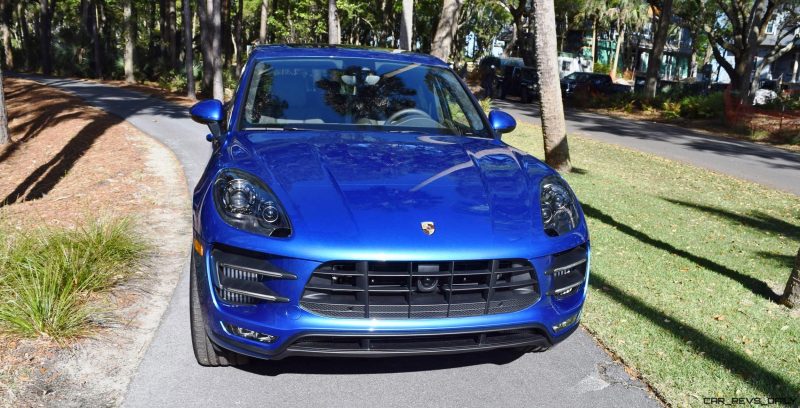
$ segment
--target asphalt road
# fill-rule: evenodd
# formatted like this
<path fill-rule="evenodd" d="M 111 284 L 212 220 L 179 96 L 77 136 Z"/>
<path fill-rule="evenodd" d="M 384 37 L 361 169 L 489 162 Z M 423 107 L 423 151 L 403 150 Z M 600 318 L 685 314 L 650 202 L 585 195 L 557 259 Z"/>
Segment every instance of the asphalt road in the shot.
<path fill-rule="evenodd" d="M 566 122 L 568 133 L 577 134 L 601 141 L 619 145 L 671 159 L 695 165 L 742 179 L 751 181 L 795 194 L 800 196 L 800 154 L 769 146 L 733 139 L 712 136 L 673 125 L 643 121 L 620 119 L 578 110 L 567 109 L 566 114 Z M 537 105 L 507 101 L 495 100 L 493 104 L 495 108 L 504 110 L 511 114 L 518 120 L 539 124 L 539 110 Z"/>
<path fill-rule="evenodd" d="M 658 402 L 649 396 L 642 383 L 629 377 L 621 366 L 611 360 L 582 329 L 549 352 L 518 356 L 505 351 L 449 356 L 379 359 L 326 359 L 292 358 L 276 362 L 261 362 L 246 368 L 203 368 L 196 364 L 192 352 L 189 331 L 188 266 L 175 291 L 168 309 L 129 387 L 123 404 L 130 407 L 215 406 L 367 407 L 376 406 L 393 407 L 422 406 L 460 407 L 511 406 L 581 406 L 604 407 L 631 406 L 660 406 Z M 206 129 L 190 120 L 184 108 L 134 92 L 82 81 L 27 77 L 68 91 L 96 106 L 120 116 L 172 149 L 183 165 L 189 188 L 193 187 L 201 175 L 210 152 L 209 144 L 205 140 Z"/>

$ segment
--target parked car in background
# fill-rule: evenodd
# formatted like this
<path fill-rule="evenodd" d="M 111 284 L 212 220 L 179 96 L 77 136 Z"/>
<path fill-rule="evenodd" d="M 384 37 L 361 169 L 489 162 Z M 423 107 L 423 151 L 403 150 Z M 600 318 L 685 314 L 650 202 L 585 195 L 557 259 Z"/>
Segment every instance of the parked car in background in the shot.
<path fill-rule="evenodd" d="M 488 56 L 480 60 L 478 67 L 478 71 L 481 82 L 481 86 L 484 90 L 484 97 L 493 98 L 498 93 L 505 71 L 507 67 L 520 67 L 524 66 L 524 62 L 522 58 L 511 58 Z"/>
<path fill-rule="evenodd" d="M 505 99 L 509 96 L 519 97 L 523 103 L 531 103 L 539 93 L 538 74 L 535 68 L 529 67 L 507 66 L 504 71 L 503 77 L 499 86 L 500 90 L 500 99 Z"/>
<path fill-rule="evenodd" d="M 496 110 L 486 115 L 467 87 L 444 62 L 428 55 L 331 46 L 259 46 L 251 53 L 232 101 L 226 108 L 220 100 L 204 100 L 190 109 L 193 120 L 209 125 L 214 152 L 193 194 L 193 242 L 190 265 L 190 326 L 196 360 L 205 367 L 244 364 L 245 356 L 275 360 L 290 356 L 397 356 L 457 353 L 503 348 L 521 352 L 542 351 L 563 340 L 577 329 L 588 288 L 590 245 L 585 217 L 574 193 L 562 176 L 536 158 L 504 144 L 500 135 L 514 130 L 516 123 L 512 116 Z"/>
<path fill-rule="evenodd" d="M 593 95 L 622 93 L 631 91 L 631 87 L 627 85 L 615 84 L 608 74 L 581 72 L 574 72 L 566 76 L 561 81 L 561 85 L 562 93 L 567 97 L 577 94 L 588 94 Z"/>

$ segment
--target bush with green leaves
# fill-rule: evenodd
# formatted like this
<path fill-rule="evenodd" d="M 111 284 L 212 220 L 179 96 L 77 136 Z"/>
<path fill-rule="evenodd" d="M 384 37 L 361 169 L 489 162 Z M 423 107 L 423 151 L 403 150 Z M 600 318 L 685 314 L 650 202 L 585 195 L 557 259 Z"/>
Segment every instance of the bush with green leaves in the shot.
<path fill-rule="evenodd" d="M 187 88 L 187 84 L 188 84 L 185 72 L 181 71 L 170 71 L 159 76 L 159 80 L 158 81 L 159 87 L 169 92 L 174 92 L 185 91 Z"/>
<path fill-rule="evenodd" d="M 680 111 L 680 117 L 692 119 L 720 119 L 724 117 L 725 106 L 723 93 L 717 92 L 705 95 L 686 96 L 679 101 Z"/>
<path fill-rule="evenodd" d="M 6 239 L 0 250 L 0 330 L 27 337 L 45 336 L 59 340 L 83 335 L 105 322 L 107 315 L 106 310 L 98 301 L 98 294 L 105 292 L 128 279 L 136 272 L 138 263 L 146 246 L 134 233 L 131 221 L 127 219 L 106 221 L 99 221 L 83 228 L 71 229 L 43 228 L 35 231 L 15 232 L 8 233 L 9 227 L 0 232 Z"/>

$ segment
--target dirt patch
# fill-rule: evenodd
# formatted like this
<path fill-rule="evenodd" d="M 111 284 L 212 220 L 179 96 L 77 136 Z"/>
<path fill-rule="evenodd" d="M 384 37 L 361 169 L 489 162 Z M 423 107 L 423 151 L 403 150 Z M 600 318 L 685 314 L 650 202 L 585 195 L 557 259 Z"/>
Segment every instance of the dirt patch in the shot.
<path fill-rule="evenodd" d="M 191 227 L 189 199 L 180 165 L 169 150 L 119 118 L 88 106 L 81 100 L 63 92 L 21 79 L 6 79 L 5 84 L 12 143 L 0 149 L 0 219 L 22 231 L 44 225 L 75 227 L 97 217 L 133 217 L 137 233 L 147 237 L 159 237 L 145 257 L 144 266 L 132 280 L 108 293 L 102 301 L 112 313 L 112 324 L 86 338 L 59 345 L 46 338 L 21 339 L 0 333 L 0 406 L 114 406 L 120 403 L 127 385 L 151 339 L 186 263 Z"/>

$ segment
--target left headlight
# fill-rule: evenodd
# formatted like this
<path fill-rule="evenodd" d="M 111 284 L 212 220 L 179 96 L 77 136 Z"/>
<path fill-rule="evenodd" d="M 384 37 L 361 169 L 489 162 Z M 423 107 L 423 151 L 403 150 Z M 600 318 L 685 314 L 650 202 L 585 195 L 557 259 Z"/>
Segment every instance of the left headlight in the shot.
<path fill-rule="evenodd" d="M 559 175 L 551 175 L 544 178 L 541 183 L 540 193 L 540 201 L 542 218 L 544 226 L 544 231 L 550 236 L 558 236 L 571 231 L 577 227 L 579 220 L 579 216 L 575 202 L 575 198 L 571 190 L 565 181 Z"/>
<path fill-rule="evenodd" d="M 288 237 L 291 233 L 291 226 L 285 212 L 273 193 L 263 182 L 253 175 L 240 170 L 226 169 L 220 172 L 214 183 L 213 191 L 215 206 L 221 217 L 229 224 L 235 227 L 246 231 L 273 237 Z"/>

